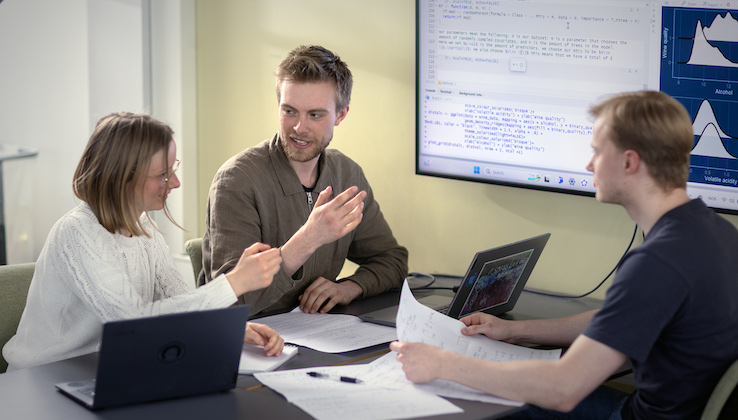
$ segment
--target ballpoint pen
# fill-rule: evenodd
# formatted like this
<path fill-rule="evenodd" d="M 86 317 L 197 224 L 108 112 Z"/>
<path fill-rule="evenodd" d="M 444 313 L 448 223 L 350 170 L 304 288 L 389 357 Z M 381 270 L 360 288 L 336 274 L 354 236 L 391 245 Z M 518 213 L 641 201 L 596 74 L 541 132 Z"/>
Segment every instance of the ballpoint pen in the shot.
<path fill-rule="evenodd" d="M 312 371 L 306 373 L 312 377 L 324 379 L 328 379 L 342 382 L 358 384 L 364 382 L 359 379 L 345 376 L 333 375 Z"/>

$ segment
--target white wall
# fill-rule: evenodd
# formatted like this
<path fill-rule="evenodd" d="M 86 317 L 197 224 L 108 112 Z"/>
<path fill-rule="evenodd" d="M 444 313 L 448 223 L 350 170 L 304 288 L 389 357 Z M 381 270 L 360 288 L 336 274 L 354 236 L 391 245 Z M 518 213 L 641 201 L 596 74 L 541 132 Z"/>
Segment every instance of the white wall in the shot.
<path fill-rule="evenodd" d="M 8 208 L 6 222 L 10 226 L 20 222 L 12 217 L 19 214 L 26 220 L 30 219 L 33 232 L 25 238 L 31 250 L 30 255 L 9 256 L 9 263 L 34 261 L 50 228 L 58 218 L 75 205 L 71 184 L 73 172 L 89 135 L 90 125 L 90 102 L 88 0 L 5 0 L 0 5 L 0 141 L 35 148 L 40 152 L 32 163 L 34 175 L 31 185 L 30 209 L 20 213 Z M 20 181 L 17 174 L 9 173 L 4 182 L 14 184 Z M 6 203 L 14 199 L 6 194 Z M 8 238 L 9 243 L 17 238 Z"/>
<path fill-rule="evenodd" d="M 184 230 L 173 225 L 162 215 L 157 215 L 156 220 L 175 258 L 175 263 L 186 280 L 195 281 L 189 258 L 184 255 L 184 241 L 198 236 L 198 225 L 200 217 L 198 201 L 197 144 L 196 70 L 195 4 L 194 0 L 153 0 L 151 4 L 150 12 L 151 28 L 151 82 L 152 114 L 170 124 L 174 131 L 174 139 L 178 146 L 178 153 L 181 163 L 178 173 L 182 186 L 169 195 L 167 202 L 171 215 Z"/>
<path fill-rule="evenodd" d="M 184 230 L 178 228 L 159 215 L 157 222 L 162 230 L 173 253 L 178 254 L 184 253 L 184 241 L 198 236 L 199 210 L 197 190 L 197 128 L 196 92 L 195 10 L 194 0 L 153 0 L 151 4 L 151 12 L 152 114 L 170 124 L 174 130 L 181 165 L 178 173 L 182 186 L 169 195 L 168 206 L 173 217 Z"/>
<path fill-rule="evenodd" d="M 88 85 L 90 110 L 90 133 L 100 118 L 112 112 L 124 110 L 134 112 L 150 112 L 149 88 L 144 84 L 150 72 L 149 63 L 145 57 L 144 43 L 148 41 L 148 35 L 145 31 L 142 13 L 142 0 L 88 0 L 87 36 L 89 69 Z"/>
<path fill-rule="evenodd" d="M 178 135 L 180 154 L 194 148 L 194 117 L 189 124 L 183 97 L 194 102 L 194 95 L 185 92 L 189 83 L 194 93 L 194 69 L 189 76 L 182 68 L 194 55 L 194 25 L 190 21 L 185 29 L 180 26 L 184 15 L 194 21 L 194 2 L 190 0 L 156 0 L 149 15 L 149 0 L 4 0 L 0 5 L 0 144 L 9 143 L 38 149 L 38 157 L 25 163 L 15 162 L 7 168 L 4 184 L 10 186 L 6 200 L 6 222 L 13 237 L 8 239 L 9 249 L 16 250 L 8 259 L 9 264 L 36 260 L 50 229 L 57 219 L 77 204 L 71 188 L 73 172 L 95 124 L 100 117 L 114 111 L 147 112 L 171 124 Z M 168 204 L 179 221 L 197 218 L 197 206 L 192 206 L 194 213 L 185 210 L 186 185 Z M 184 235 L 175 231 L 167 239 L 175 252 L 181 252 Z M 183 53 L 183 33 L 188 33 L 192 40 Z M 171 230 L 163 218 L 157 217 L 164 231 Z M 182 174 L 188 161 L 195 161 L 194 157 L 184 160 Z M 180 143 L 183 138 L 189 138 L 190 146 Z M 184 126 L 190 127 L 192 135 L 188 137 Z M 149 71 L 152 65 L 162 71 Z M 149 28 L 166 28 L 158 32 Z M 20 196 L 15 201 L 10 195 Z"/>

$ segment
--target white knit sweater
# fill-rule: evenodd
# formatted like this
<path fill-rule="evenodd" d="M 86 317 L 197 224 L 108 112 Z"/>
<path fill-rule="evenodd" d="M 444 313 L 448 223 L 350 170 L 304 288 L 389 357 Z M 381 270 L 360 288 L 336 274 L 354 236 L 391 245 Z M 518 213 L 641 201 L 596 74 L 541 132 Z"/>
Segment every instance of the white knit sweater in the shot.
<path fill-rule="evenodd" d="M 34 366 L 99 351 L 101 342 L 103 322 L 189 311 L 227 307 L 236 302 L 237 298 L 224 275 L 199 289 L 185 281 L 175 267 L 173 259 L 162 236 L 144 213 L 141 220 L 151 237 L 140 236 L 131 238 L 118 234 L 111 234 L 101 225 L 86 203 L 82 203 L 62 217 L 52 228 L 36 264 L 26 304 L 17 332 L 3 348 L 3 354 L 11 370 Z"/>

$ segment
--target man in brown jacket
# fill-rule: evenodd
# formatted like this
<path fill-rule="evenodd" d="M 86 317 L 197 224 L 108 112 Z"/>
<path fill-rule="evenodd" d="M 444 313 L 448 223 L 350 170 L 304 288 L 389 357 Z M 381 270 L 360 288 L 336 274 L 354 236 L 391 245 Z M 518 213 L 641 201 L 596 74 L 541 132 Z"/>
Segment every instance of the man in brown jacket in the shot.
<path fill-rule="evenodd" d="M 289 309 L 298 305 L 305 313 L 326 312 L 338 304 L 345 305 L 355 299 L 378 294 L 400 285 L 407 272 L 407 250 L 398 244 L 381 212 L 360 166 L 335 149 L 327 149 L 333 135 L 333 130 L 348 114 L 353 76 L 338 56 L 320 46 L 301 46 L 291 52 L 277 69 L 277 89 L 280 129 L 273 138 L 241 152 L 224 163 L 214 178 L 208 198 L 206 230 L 203 240 L 203 268 L 197 284 L 204 284 L 231 268 L 246 247 L 256 241 L 280 247 L 283 260 L 281 269 L 268 288 L 239 296 L 239 302 L 250 304 L 253 313 Z M 360 265 L 352 276 L 337 279 L 346 258 Z"/>

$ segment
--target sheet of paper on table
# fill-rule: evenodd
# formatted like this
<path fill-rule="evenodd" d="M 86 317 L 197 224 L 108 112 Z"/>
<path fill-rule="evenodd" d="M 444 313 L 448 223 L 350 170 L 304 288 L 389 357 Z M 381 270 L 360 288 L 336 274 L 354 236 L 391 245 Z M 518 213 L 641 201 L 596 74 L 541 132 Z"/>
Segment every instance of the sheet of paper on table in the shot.
<path fill-rule="evenodd" d="M 319 420 L 350 419 L 373 420 L 382 418 L 397 419 L 461 412 L 462 410 L 439 396 L 443 396 L 519 407 L 523 403 L 499 398 L 450 381 L 438 380 L 424 384 L 415 384 L 406 379 L 400 363 L 396 361 L 396 353 L 392 352 L 368 364 L 313 368 L 259 373 L 253 375 L 263 384 L 282 394 L 289 401 Z M 403 286 L 397 320 L 397 336 L 404 341 L 422 342 L 458 352 L 473 357 L 495 361 L 524 360 L 528 359 L 555 360 L 560 357 L 561 350 L 541 350 L 518 346 L 489 339 L 482 336 L 464 336 L 460 331 L 465 325 L 457 320 L 446 316 L 417 302 L 406 282 Z M 364 383 L 354 384 L 308 376 L 310 370 L 331 375 L 342 375 L 360 379 Z M 312 315 L 293 312 L 276 316 L 290 320 L 297 319 L 296 326 L 307 319 L 316 322 Z M 289 322 L 268 324 L 277 331 Z M 374 404 L 375 398 L 381 398 L 382 404 Z M 295 326 L 285 330 L 293 333 Z M 345 328 L 358 323 L 350 322 Z M 309 335 L 317 334 L 314 330 Z"/>
<path fill-rule="evenodd" d="M 359 420 L 402 419 L 464 412 L 463 410 L 448 401 L 429 392 L 410 388 L 404 389 L 394 389 L 362 383 L 356 384 L 309 376 L 307 372 L 317 372 L 331 376 L 346 376 L 355 371 L 355 366 L 334 366 L 257 373 L 253 375 L 263 384 L 283 395 L 287 400 L 318 420 L 342 420 L 346 419 Z"/>
<path fill-rule="evenodd" d="M 339 353 L 355 350 L 389 342 L 398 339 L 395 328 L 364 322 L 354 315 L 332 314 L 305 314 L 297 307 L 292 312 L 259 318 L 256 322 L 268 325 L 282 336 L 286 342 L 303 346 L 327 353 Z"/>

